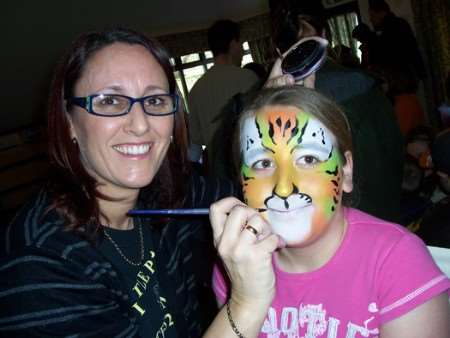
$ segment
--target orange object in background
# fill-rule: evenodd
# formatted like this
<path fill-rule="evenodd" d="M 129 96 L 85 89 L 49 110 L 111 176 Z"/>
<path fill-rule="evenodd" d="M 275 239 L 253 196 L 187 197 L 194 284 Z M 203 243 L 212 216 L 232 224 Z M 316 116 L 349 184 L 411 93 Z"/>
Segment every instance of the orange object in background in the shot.
<path fill-rule="evenodd" d="M 411 130 L 420 125 L 424 125 L 424 113 L 419 100 L 416 94 L 399 94 L 395 96 L 394 107 L 395 114 L 400 127 L 401 132 L 404 136 L 408 134 Z"/>

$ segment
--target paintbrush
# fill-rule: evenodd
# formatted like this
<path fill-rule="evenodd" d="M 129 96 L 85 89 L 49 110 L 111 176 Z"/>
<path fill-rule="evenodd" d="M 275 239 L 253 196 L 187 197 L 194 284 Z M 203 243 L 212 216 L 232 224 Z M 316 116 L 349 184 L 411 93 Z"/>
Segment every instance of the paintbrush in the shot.
<path fill-rule="evenodd" d="M 178 209 L 132 209 L 128 211 L 128 215 L 135 216 L 141 215 L 150 216 L 167 216 L 190 215 L 209 215 L 209 208 L 180 208 Z M 257 209 L 258 212 L 263 212 L 268 209 Z"/>

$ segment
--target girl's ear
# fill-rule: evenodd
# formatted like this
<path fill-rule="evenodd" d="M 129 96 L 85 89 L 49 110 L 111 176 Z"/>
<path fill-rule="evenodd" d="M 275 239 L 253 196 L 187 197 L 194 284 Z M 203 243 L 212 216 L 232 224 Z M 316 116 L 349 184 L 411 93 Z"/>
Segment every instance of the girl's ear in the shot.
<path fill-rule="evenodd" d="M 344 153 L 345 160 L 345 164 L 343 167 L 343 181 L 342 188 L 344 192 L 349 193 L 353 190 L 353 159 L 352 154 L 349 150 Z"/>

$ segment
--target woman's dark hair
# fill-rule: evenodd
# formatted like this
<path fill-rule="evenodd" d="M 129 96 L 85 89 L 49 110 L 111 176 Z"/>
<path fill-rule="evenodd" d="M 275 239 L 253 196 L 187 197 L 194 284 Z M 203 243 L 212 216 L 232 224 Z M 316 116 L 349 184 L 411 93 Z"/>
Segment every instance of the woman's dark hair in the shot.
<path fill-rule="evenodd" d="M 168 54 L 164 48 L 156 41 L 132 30 L 121 28 L 115 28 L 99 32 L 90 32 L 82 35 L 75 40 L 69 50 L 58 65 L 52 82 L 49 99 L 48 118 L 49 156 L 55 173 L 51 179 L 49 187 L 52 194 L 53 203 L 50 209 L 54 209 L 65 218 L 65 229 L 83 233 L 85 237 L 92 239 L 101 231 L 100 216 L 104 217 L 99 208 L 98 198 L 113 200 L 112 198 L 101 194 L 97 189 L 97 183 L 93 177 L 89 175 L 80 160 L 80 152 L 76 142 L 72 142 L 69 121 L 65 104 L 65 99 L 74 96 L 74 88 L 77 82 L 81 77 L 87 63 L 95 53 L 115 43 L 123 43 L 133 45 L 139 45 L 145 47 L 161 66 L 167 78 L 170 93 L 177 93 L 176 83 Z M 181 205 L 185 195 L 185 181 L 189 174 L 189 168 L 187 160 L 187 134 L 184 110 L 181 108 L 175 115 L 173 141 L 170 145 L 167 156 L 150 184 L 141 190 L 141 196 L 146 195 L 148 203 L 155 207 L 173 208 Z"/>

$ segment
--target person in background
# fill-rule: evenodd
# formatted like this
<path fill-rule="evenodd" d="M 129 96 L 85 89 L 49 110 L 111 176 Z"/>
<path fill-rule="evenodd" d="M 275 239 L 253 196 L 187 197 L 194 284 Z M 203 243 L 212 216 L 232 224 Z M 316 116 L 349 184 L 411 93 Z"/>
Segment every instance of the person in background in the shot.
<path fill-rule="evenodd" d="M 360 62 L 358 58 L 353 52 L 351 48 L 342 44 L 339 44 L 332 48 L 333 56 L 333 57 L 337 63 L 343 66 L 350 68 L 358 68 L 361 66 Z"/>
<path fill-rule="evenodd" d="M 392 101 L 394 108 L 394 112 L 401 131 L 405 137 L 416 128 L 425 124 L 425 115 L 418 97 L 416 93 L 418 84 L 414 76 L 411 72 L 404 72 L 395 67 L 387 66 L 381 71 L 380 75 L 385 79 L 387 87 L 387 95 Z"/>
<path fill-rule="evenodd" d="M 352 37 L 360 42 L 361 60 L 361 67 L 366 70 L 369 71 L 373 70 L 373 66 L 378 58 L 376 54 L 378 52 L 378 48 L 376 46 L 376 36 L 374 32 L 364 23 L 360 23 L 352 30 Z"/>
<path fill-rule="evenodd" d="M 267 80 L 268 74 L 263 65 L 255 62 L 245 64 L 243 68 L 250 70 L 258 76 L 259 80 L 259 84 L 254 87 L 246 93 L 238 93 L 233 96 L 224 107 L 219 115 L 212 121 L 219 126 L 212 138 L 210 148 L 208 155 L 208 172 L 216 177 L 234 180 L 236 173 L 232 164 L 232 148 L 224 146 L 224 142 L 232 140 L 234 136 L 234 132 L 239 114 L 242 110 L 245 101 L 253 95 Z"/>
<path fill-rule="evenodd" d="M 265 307 L 266 317 L 257 337 L 362 337 L 395 338 L 450 337 L 450 312 L 448 298 L 450 280 L 439 270 L 422 241 L 402 226 L 387 222 L 346 206 L 353 184 L 352 140 L 348 122 L 344 114 L 335 103 L 313 90 L 296 85 L 263 90 L 245 109 L 239 120 L 238 134 L 235 139 L 240 177 L 245 202 L 248 206 L 247 214 L 254 213 L 258 215 L 248 219 L 243 211 L 239 217 L 228 215 L 232 205 L 241 205 L 239 201 L 229 198 L 216 202 L 213 209 L 223 218 L 213 217 L 213 226 L 245 228 L 254 234 L 250 252 L 239 252 L 243 257 L 254 254 L 267 234 L 267 225 L 284 240 L 285 246 L 274 252 L 272 256 L 275 280 L 265 299 L 272 302 Z M 237 305 L 232 297 L 235 292 L 234 285 L 228 282 L 228 276 L 234 276 L 217 266 L 214 272 L 213 286 L 219 303 L 228 309 Z M 247 325 L 243 322 L 235 322 L 238 331 Z M 228 246 L 219 242 L 218 247 L 219 252 Z"/>
<path fill-rule="evenodd" d="M 436 136 L 431 146 L 431 156 L 436 176 L 438 181 L 438 185 L 432 197 L 433 204 L 424 214 L 419 224 L 419 228 L 416 234 L 421 237 L 427 245 L 450 248 L 450 129 L 446 129 Z"/>
<path fill-rule="evenodd" d="M 387 220 L 398 220 L 400 211 L 400 205 L 404 150 L 403 145 L 403 139 L 389 101 L 377 85 L 375 80 L 362 71 L 347 68 L 339 65 L 328 58 L 324 64 L 315 74 L 315 88 L 342 106 L 349 121 L 355 146 L 354 153 L 354 181 L 355 185 L 354 206 L 366 212 Z M 280 52 L 284 53 L 299 40 L 308 36 L 327 37 L 327 25 L 323 7 L 320 1 L 305 1 L 275 0 L 270 2 L 273 27 L 273 39 Z M 283 78 L 289 78 L 288 74 L 282 74 L 280 68 L 274 67 L 271 74 L 272 80 L 278 76 L 280 84 Z"/>
<path fill-rule="evenodd" d="M 434 131 L 429 127 L 421 125 L 413 129 L 405 136 L 406 152 L 402 185 L 401 216 L 399 223 L 406 226 L 414 232 L 417 228 L 417 221 L 420 220 L 423 214 L 432 204 L 431 197 L 435 188 L 436 179 L 433 174 L 431 158 L 431 147 L 434 137 Z"/>
<path fill-rule="evenodd" d="M 218 116 L 222 113 L 224 108 L 231 98 L 238 93 L 245 93 L 253 87 L 258 85 L 258 78 L 256 74 L 250 70 L 241 68 L 241 63 L 243 54 L 242 43 L 240 39 L 240 30 L 238 24 L 230 20 L 221 20 L 214 23 L 208 30 L 208 45 L 213 54 L 214 60 L 214 66 L 209 69 L 194 85 L 188 95 L 189 119 L 189 129 L 192 143 L 191 148 L 191 159 L 194 163 L 199 160 L 201 153 L 201 146 L 205 144 L 208 158 L 215 155 L 210 153 L 214 151 L 211 145 L 212 139 L 220 125 Z"/>
<path fill-rule="evenodd" d="M 266 69 L 262 64 L 255 62 L 251 62 L 244 65 L 243 68 L 246 69 L 253 71 L 258 77 L 260 79 L 261 85 L 265 83 L 269 75 Z"/>
<path fill-rule="evenodd" d="M 402 72 L 411 74 L 417 81 L 426 78 L 425 66 L 414 34 L 408 22 L 404 19 L 396 16 L 391 10 L 386 1 L 382 0 L 369 0 L 369 10 L 370 20 L 377 36 L 376 40 L 377 58 L 374 62 L 382 69 L 386 67 L 389 69 L 396 69 Z"/>
<path fill-rule="evenodd" d="M 229 245 L 231 251 L 220 250 L 230 260 L 229 271 L 242 277 L 234 281 L 233 317 L 236 322 L 245 322 L 249 330 L 258 331 L 265 313 L 255 316 L 265 302 L 257 298 L 258 290 L 266 291 L 265 281 L 270 282 L 269 260 L 260 258 L 269 257 L 279 243 L 277 235 L 268 234 L 253 257 L 238 257 L 233 249 L 237 242 L 242 250 L 248 250 L 253 235 L 246 230 L 229 237 L 230 229 L 214 228 L 214 238 L 206 218 L 185 217 L 171 218 L 149 218 L 131 217 L 129 209 L 178 208 L 208 208 L 214 200 L 234 194 L 232 184 L 210 183 L 191 174 L 186 149 L 188 144 L 185 116 L 179 104 L 176 83 L 168 54 L 156 41 L 136 32 L 125 29 L 111 29 L 101 32 L 90 32 L 78 37 L 57 67 L 50 92 L 48 115 L 49 155 L 55 172 L 48 183 L 19 213 L 8 227 L 1 246 L 5 255 L 0 261 L 0 337 L 201 337 L 216 314 L 218 307 L 209 305 L 210 283 L 212 262 L 215 258 L 212 239 Z M 224 309 L 217 315 L 205 334 L 204 338 L 235 337 Z"/>

